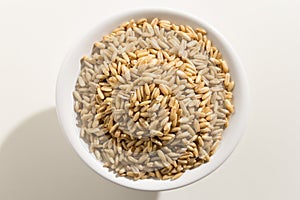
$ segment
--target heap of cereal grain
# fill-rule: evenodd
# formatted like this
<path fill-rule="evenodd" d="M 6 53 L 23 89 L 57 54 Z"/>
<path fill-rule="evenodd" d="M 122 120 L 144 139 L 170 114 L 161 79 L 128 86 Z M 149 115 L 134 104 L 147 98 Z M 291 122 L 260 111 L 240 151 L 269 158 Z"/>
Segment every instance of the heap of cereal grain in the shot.
<path fill-rule="evenodd" d="M 75 110 L 78 115 L 78 125 L 81 129 L 80 136 L 89 144 L 90 150 L 107 167 L 111 169 L 119 176 L 124 176 L 135 180 L 148 178 L 169 179 L 177 179 L 188 169 L 195 168 L 208 161 L 216 150 L 222 138 L 222 133 L 227 126 L 230 115 L 235 111 L 232 103 L 234 83 L 231 79 L 228 67 L 220 52 L 207 37 L 206 31 L 201 28 L 194 29 L 186 25 L 175 25 L 169 21 L 156 18 L 149 22 L 145 18 L 137 21 L 131 20 L 122 24 L 111 33 L 103 37 L 101 41 L 95 43 L 92 53 L 89 57 L 84 57 L 81 61 L 82 68 L 74 91 L 75 105 Z"/>

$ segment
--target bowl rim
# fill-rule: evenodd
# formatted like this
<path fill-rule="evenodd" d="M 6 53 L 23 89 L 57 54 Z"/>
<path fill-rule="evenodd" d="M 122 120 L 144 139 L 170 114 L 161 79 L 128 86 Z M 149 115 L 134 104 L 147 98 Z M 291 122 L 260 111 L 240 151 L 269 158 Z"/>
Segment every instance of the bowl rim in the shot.
<path fill-rule="evenodd" d="M 244 135 L 249 109 L 249 86 L 245 70 L 237 54 L 231 45 L 223 35 L 214 27 L 204 19 L 181 10 L 160 7 L 148 8 L 138 8 L 127 10 L 123 12 L 109 16 L 105 19 L 100 20 L 94 27 L 86 32 L 74 42 L 64 59 L 59 72 L 56 84 L 56 110 L 59 123 L 63 130 L 65 136 L 77 154 L 84 162 L 88 166 L 99 175 L 112 182 L 128 188 L 146 191 L 161 191 L 175 189 L 191 184 L 207 176 L 213 172 L 223 164 L 235 149 L 242 136 Z M 225 156 L 213 166 L 203 175 L 189 180 L 178 182 L 178 184 L 171 184 L 171 182 L 166 182 L 166 186 L 162 187 L 153 186 L 147 187 L 136 182 L 133 184 L 128 184 L 119 180 L 119 178 L 110 178 L 101 170 L 97 169 L 91 164 L 90 159 L 92 156 L 87 157 L 80 146 L 76 143 L 74 137 L 79 137 L 73 131 L 71 134 L 66 122 L 63 105 L 61 102 L 63 95 L 65 91 L 63 87 L 64 79 L 64 73 L 68 67 L 68 62 L 74 52 L 75 47 L 80 46 L 86 36 L 95 31 L 107 20 L 125 19 L 130 15 L 134 16 L 145 13 L 145 15 L 152 13 L 161 13 L 179 17 L 184 17 L 197 22 L 200 25 L 204 26 L 208 32 L 218 38 L 228 53 L 235 64 L 235 65 L 239 66 L 238 75 L 243 81 L 240 82 L 244 91 L 242 97 L 243 111 L 241 116 L 243 123 L 239 126 L 240 133 L 231 144 L 230 148 L 227 151 Z"/>

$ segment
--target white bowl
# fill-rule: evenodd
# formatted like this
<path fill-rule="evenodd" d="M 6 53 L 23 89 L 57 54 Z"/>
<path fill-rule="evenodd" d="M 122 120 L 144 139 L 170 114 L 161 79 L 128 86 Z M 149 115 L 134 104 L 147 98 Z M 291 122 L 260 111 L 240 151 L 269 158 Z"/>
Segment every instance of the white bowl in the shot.
<path fill-rule="evenodd" d="M 130 188 L 142 190 L 155 191 L 159 191 L 177 188 L 190 184 L 203 178 L 218 168 L 228 157 L 232 152 L 238 143 L 244 131 L 245 127 L 248 108 L 248 92 L 249 92 L 246 74 L 242 65 L 236 53 L 226 39 L 214 28 L 208 23 L 189 14 L 174 10 L 166 9 L 140 9 L 119 14 L 101 21 L 96 27 L 85 34 L 80 41 L 76 41 L 74 46 L 66 57 L 60 70 L 57 82 L 56 100 L 57 112 L 60 123 L 67 137 L 74 149 L 83 161 L 98 174 L 107 179 L 113 182 Z M 123 22 L 133 18 L 138 19 L 143 17 L 148 18 L 152 18 L 156 17 L 169 20 L 176 24 L 187 24 L 193 27 L 202 27 L 207 30 L 208 36 L 213 42 L 216 47 L 222 52 L 224 58 L 228 63 L 232 77 L 235 82 L 234 96 L 235 114 L 231 117 L 229 127 L 224 131 L 224 136 L 218 149 L 209 162 L 191 170 L 186 171 L 179 179 L 172 181 L 164 181 L 148 179 L 135 181 L 122 177 L 116 177 L 114 173 L 103 167 L 102 165 L 88 149 L 88 145 L 79 137 L 79 129 L 76 125 L 76 116 L 73 109 L 74 101 L 72 95 L 78 75 L 80 71 L 80 60 L 83 55 L 89 55 L 91 51 L 94 42 L 100 40 L 103 35 L 109 33 L 116 27 Z"/>

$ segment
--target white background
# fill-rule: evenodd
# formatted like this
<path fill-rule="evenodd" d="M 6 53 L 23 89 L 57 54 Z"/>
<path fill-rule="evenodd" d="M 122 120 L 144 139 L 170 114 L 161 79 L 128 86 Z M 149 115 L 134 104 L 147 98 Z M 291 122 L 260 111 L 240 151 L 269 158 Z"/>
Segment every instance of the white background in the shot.
<path fill-rule="evenodd" d="M 128 199 L 132 200 L 143 199 L 147 200 L 184 199 L 271 199 L 300 199 L 300 155 L 300 63 L 300 22 L 299 1 L 254 0 L 250 1 L 231 0 L 223 1 L 169 1 L 121 0 L 99 1 L 79 1 L 55 0 L 49 1 L 27 0 L 0 0 L 0 153 L 0 200 L 67 199 Z M 223 33 L 239 54 L 247 71 L 251 89 L 251 112 L 246 133 L 233 154 L 218 170 L 201 181 L 186 187 L 172 191 L 156 193 L 130 190 L 111 183 L 99 177 L 87 167 L 83 163 L 75 154 L 59 129 L 55 111 L 55 82 L 62 60 L 74 41 L 98 22 L 109 15 L 131 8 L 150 6 L 168 7 L 183 10 L 205 19 Z"/>

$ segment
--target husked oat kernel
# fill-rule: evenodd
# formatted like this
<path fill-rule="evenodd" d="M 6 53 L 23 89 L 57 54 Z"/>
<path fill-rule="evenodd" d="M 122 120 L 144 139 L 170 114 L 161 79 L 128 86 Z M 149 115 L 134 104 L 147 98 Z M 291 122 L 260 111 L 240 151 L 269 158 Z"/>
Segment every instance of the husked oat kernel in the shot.
<path fill-rule="evenodd" d="M 230 116 L 234 113 L 233 95 L 234 83 L 230 74 L 227 62 L 222 59 L 222 54 L 208 38 L 206 30 L 199 27 L 193 28 L 187 25 L 177 25 L 167 20 L 156 18 L 150 21 L 145 18 L 137 20 L 131 20 L 122 24 L 110 33 L 94 44 L 91 55 L 81 58 L 81 70 L 73 94 L 75 102 L 74 106 L 80 131 L 80 137 L 88 143 L 90 151 L 106 166 L 119 176 L 135 180 L 151 178 L 166 180 L 174 180 L 180 178 L 186 170 L 195 168 L 209 161 L 221 142 L 223 131 L 228 125 Z"/>

